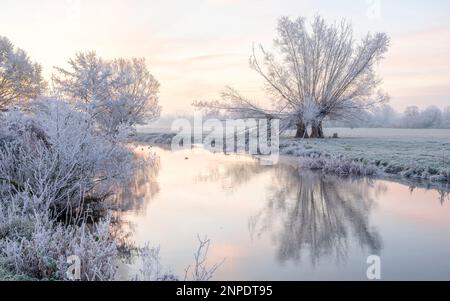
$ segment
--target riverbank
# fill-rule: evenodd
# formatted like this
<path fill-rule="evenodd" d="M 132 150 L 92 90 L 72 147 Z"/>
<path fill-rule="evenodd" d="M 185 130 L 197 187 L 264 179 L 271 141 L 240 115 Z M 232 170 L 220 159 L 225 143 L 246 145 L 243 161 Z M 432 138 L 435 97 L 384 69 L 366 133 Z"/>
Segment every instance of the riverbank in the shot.
<path fill-rule="evenodd" d="M 326 130 L 326 136 L 331 137 L 334 133 L 338 134 L 339 139 L 314 139 L 300 140 L 286 137 L 282 137 L 280 143 L 280 155 L 295 157 L 303 168 L 321 170 L 326 173 L 332 173 L 344 176 L 354 175 L 359 176 L 372 176 L 384 179 L 391 179 L 415 186 L 449 190 L 450 184 L 450 130 L 355 129 L 332 128 Z M 146 143 L 162 145 L 170 145 L 174 133 L 152 133 L 140 130 L 136 137 L 137 141 Z"/>

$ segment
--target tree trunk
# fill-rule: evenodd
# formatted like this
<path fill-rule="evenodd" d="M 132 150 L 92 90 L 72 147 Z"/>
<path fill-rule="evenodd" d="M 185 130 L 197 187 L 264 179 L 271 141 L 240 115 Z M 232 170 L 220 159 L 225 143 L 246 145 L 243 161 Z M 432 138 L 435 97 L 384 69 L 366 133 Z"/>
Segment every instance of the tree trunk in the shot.
<path fill-rule="evenodd" d="M 297 129 L 295 138 L 300 138 L 298 139 L 305 138 L 309 138 L 307 131 L 307 128 L 304 122 L 302 121 L 300 121 L 297 125 Z"/>
<path fill-rule="evenodd" d="M 312 129 L 310 138 L 316 138 L 320 139 L 324 138 L 323 126 L 321 121 L 317 123 L 315 123 L 312 125 Z"/>

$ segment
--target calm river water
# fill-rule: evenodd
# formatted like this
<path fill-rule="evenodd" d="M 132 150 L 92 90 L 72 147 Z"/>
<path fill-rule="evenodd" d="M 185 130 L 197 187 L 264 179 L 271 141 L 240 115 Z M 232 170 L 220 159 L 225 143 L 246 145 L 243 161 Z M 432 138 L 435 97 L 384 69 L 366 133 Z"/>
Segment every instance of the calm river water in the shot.
<path fill-rule="evenodd" d="M 138 245 L 150 244 L 161 247 L 162 264 L 179 275 L 184 275 L 184 268 L 193 261 L 193 254 L 198 246 L 197 234 L 209 236 L 212 243 L 209 254 L 209 263 L 216 263 L 225 258 L 225 262 L 216 273 L 213 280 L 366 280 L 367 258 L 371 255 L 379 255 L 381 259 L 381 275 L 383 280 L 450 280 L 450 201 L 447 196 L 435 190 L 413 189 L 407 186 L 387 181 L 366 179 L 346 179 L 300 170 L 291 161 L 271 167 L 263 166 L 249 157 L 212 154 L 199 148 L 189 151 L 173 152 L 157 148 L 151 148 L 160 158 L 159 168 L 153 171 L 152 179 L 137 184 L 128 210 L 122 217 L 134 225 L 133 238 Z M 126 278 L 136 270 L 136 265 L 121 268 L 121 277 Z"/>

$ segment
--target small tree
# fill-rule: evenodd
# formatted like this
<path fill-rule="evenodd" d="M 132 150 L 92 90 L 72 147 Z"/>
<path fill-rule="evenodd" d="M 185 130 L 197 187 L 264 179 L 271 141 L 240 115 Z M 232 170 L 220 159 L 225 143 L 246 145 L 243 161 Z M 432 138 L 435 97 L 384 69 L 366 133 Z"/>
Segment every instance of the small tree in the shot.
<path fill-rule="evenodd" d="M 398 114 L 390 105 L 386 104 L 375 108 L 371 113 L 370 111 L 369 125 L 372 127 L 394 127 L 398 125 Z"/>
<path fill-rule="evenodd" d="M 410 106 L 405 109 L 405 110 L 403 114 L 403 126 L 407 128 L 415 128 L 419 127 L 418 122 L 419 124 L 420 116 L 420 112 L 418 107 L 416 106 Z"/>
<path fill-rule="evenodd" d="M 385 33 L 367 34 L 358 45 L 353 38 L 352 26 L 343 21 L 339 24 L 327 25 L 321 17 L 316 17 L 309 30 L 304 18 L 299 18 L 293 21 L 286 17 L 279 19 L 277 31 L 278 35 L 274 42 L 275 46 L 274 52 L 268 52 L 260 45 L 262 60 L 258 59 L 255 49 L 250 59 L 250 66 L 264 79 L 267 92 L 272 100 L 272 107 L 268 109 L 262 108 L 230 88 L 225 92 L 221 101 L 211 103 L 197 102 L 196 106 L 222 109 L 243 115 L 269 116 L 271 118 L 279 118 L 283 123 L 282 128 L 290 128 L 295 126 L 297 130 L 296 137 L 308 137 L 306 130 L 308 125 L 312 127 L 311 137 L 316 138 L 323 137 L 322 123 L 325 118 L 343 118 L 370 107 L 386 99 L 382 93 L 376 93 L 376 89 L 380 82 L 376 77 L 374 67 L 377 62 L 381 60 L 389 45 L 389 38 Z"/>
<path fill-rule="evenodd" d="M 434 106 L 430 106 L 421 112 L 420 117 L 420 124 L 421 128 L 440 128 L 442 125 L 442 112 L 438 107 Z"/>
<path fill-rule="evenodd" d="M 52 78 L 55 91 L 68 99 L 86 104 L 89 111 L 106 131 L 114 133 L 120 125 L 132 126 L 158 117 L 160 113 L 160 108 L 158 104 L 159 82 L 151 75 L 146 66 L 145 59 L 134 58 L 129 60 L 120 58 L 112 61 L 103 60 L 93 52 L 88 53 L 78 53 L 75 58 L 69 60 L 70 70 L 56 68 L 57 72 Z"/>
<path fill-rule="evenodd" d="M 0 110 L 2 111 L 7 109 L 7 107 L 20 101 L 26 101 L 34 98 L 40 95 L 46 87 L 41 73 L 42 69 L 41 66 L 35 63 L 31 62 L 25 51 L 14 47 L 14 45 L 5 37 L 0 36 Z"/>

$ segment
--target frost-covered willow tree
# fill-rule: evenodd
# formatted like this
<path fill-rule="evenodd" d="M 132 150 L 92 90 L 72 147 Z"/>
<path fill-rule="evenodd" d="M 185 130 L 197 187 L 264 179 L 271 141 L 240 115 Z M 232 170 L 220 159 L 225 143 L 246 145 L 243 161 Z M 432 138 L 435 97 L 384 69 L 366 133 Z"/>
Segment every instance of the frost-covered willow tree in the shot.
<path fill-rule="evenodd" d="M 244 117 L 254 117 L 279 118 L 282 122 L 282 129 L 297 127 L 296 137 L 308 137 L 307 126 L 312 128 L 310 138 L 323 138 L 322 122 L 326 118 L 342 118 L 385 100 L 387 96 L 376 90 L 380 82 L 375 73 L 375 64 L 381 60 L 389 45 L 389 38 L 385 33 L 367 34 L 359 43 L 355 41 L 351 24 L 344 21 L 339 23 L 327 24 L 322 17 L 317 16 L 309 27 L 304 18 L 299 18 L 294 21 L 284 16 L 278 21 L 277 37 L 274 41 L 274 50 L 270 52 L 260 46 L 261 59 L 254 48 L 249 65 L 264 79 L 267 92 L 273 103 L 270 108 L 263 108 L 240 94 L 230 87 L 223 93 L 221 101 L 193 103 L 198 107 L 220 110 Z"/>
<path fill-rule="evenodd" d="M 24 50 L 16 48 L 6 37 L 0 36 L 0 111 L 6 110 L 11 104 L 15 104 L 21 101 L 27 101 L 40 95 L 45 88 L 45 82 L 41 73 L 42 69 L 40 65 L 32 62 Z"/>
<path fill-rule="evenodd" d="M 160 107 L 158 103 L 159 83 L 148 70 L 144 58 L 105 60 L 97 56 L 95 52 L 79 53 L 74 58 L 69 60 L 70 69 L 56 68 L 56 72 L 52 77 L 53 86 L 56 92 L 64 97 L 74 101 L 84 103 L 89 111 L 106 131 L 113 133 L 122 125 L 130 126 L 154 119 L 160 115 Z"/>

